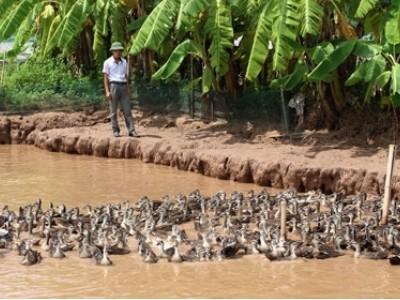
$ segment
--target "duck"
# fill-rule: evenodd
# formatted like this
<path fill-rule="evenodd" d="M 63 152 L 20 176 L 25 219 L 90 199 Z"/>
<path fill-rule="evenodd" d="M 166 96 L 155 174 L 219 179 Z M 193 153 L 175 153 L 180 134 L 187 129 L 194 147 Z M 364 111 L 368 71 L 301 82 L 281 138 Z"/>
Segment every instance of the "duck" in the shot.
<path fill-rule="evenodd" d="M 6 241 L 10 240 L 11 236 L 10 231 L 6 229 L 2 228 L 0 228 L 0 240 L 2 240 Z"/>
<path fill-rule="evenodd" d="M 157 247 L 158 245 L 160 252 L 160 253 L 159 257 L 162 258 L 167 258 L 167 259 L 173 255 L 175 251 L 174 248 L 175 247 L 171 247 L 165 248 L 165 242 L 163 240 L 159 239 L 156 244 Z"/>
<path fill-rule="evenodd" d="M 94 256 L 94 258 L 96 262 L 97 265 L 108 266 L 112 265 L 112 262 L 108 255 L 107 248 L 107 247 L 105 244 L 102 251 L 98 251 Z"/>
<path fill-rule="evenodd" d="M 28 242 L 29 241 L 23 240 L 15 243 L 16 249 L 18 253 L 19 256 L 25 256 L 26 252 L 29 250 L 30 246 Z"/>
<path fill-rule="evenodd" d="M 151 249 L 147 248 L 143 256 L 143 262 L 151 264 L 157 263 L 159 259 L 157 256 Z"/>
<path fill-rule="evenodd" d="M 89 243 L 87 238 L 84 238 L 83 240 L 79 242 L 78 252 L 78 256 L 81 258 L 90 258 L 93 256 L 92 253 L 92 248 Z"/>
<path fill-rule="evenodd" d="M 183 256 L 180 254 L 177 243 L 170 248 L 174 251 L 171 251 L 170 253 L 172 252 L 172 254 L 168 256 L 168 262 L 180 263 L 184 261 Z"/>
<path fill-rule="evenodd" d="M 287 247 L 287 243 L 283 243 L 276 240 L 272 240 L 274 241 L 271 241 L 271 247 L 264 253 L 266 258 L 270 261 L 287 260 L 292 258 L 289 255 L 289 250 Z"/>
<path fill-rule="evenodd" d="M 371 252 L 367 251 L 361 252 L 361 250 L 360 243 L 354 241 L 353 243 L 352 241 L 352 246 L 353 246 L 355 250 L 354 255 L 355 258 L 364 258 L 376 260 L 383 259 L 387 259 L 389 252 L 388 250 L 379 245 L 377 247 L 374 252 Z"/>
<path fill-rule="evenodd" d="M 319 240 L 319 238 L 314 238 L 312 241 L 313 248 L 312 255 L 313 253 L 313 258 L 318 259 L 325 259 L 337 257 L 342 255 L 344 255 L 337 251 L 331 246 L 327 244 L 321 244 Z"/>
<path fill-rule="evenodd" d="M 400 257 L 399 255 L 395 255 L 390 257 L 389 256 L 389 261 L 391 265 L 400 265 Z"/>
<path fill-rule="evenodd" d="M 55 241 L 57 242 L 50 242 L 49 255 L 53 258 L 62 259 L 66 257 L 63 250 L 62 251 L 61 245 L 59 241 Z"/>
<path fill-rule="evenodd" d="M 40 252 L 30 249 L 28 249 L 25 254 L 21 262 L 22 265 L 29 266 L 37 264 L 41 262 L 42 258 Z"/>
<path fill-rule="evenodd" d="M 237 257 L 240 250 L 248 251 L 246 247 L 235 239 L 233 240 L 228 238 L 224 238 L 222 242 L 220 253 L 221 257 L 224 258 L 233 258 Z"/>
<path fill-rule="evenodd" d="M 387 225 L 381 224 L 382 198 L 378 197 L 366 201 L 366 194 L 347 197 L 342 192 L 324 196 L 320 191 L 304 194 L 298 194 L 294 191 L 283 192 L 275 195 L 269 194 L 264 190 L 258 193 L 251 191 L 246 195 L 235 191 L 229 197 L 222 191 L 211 197 L 204 197 L 198 189 L 186 196 L 181 194 L 175 198 L 163 197 L 161 201 L 144 197 L 133 206 L 126 201 L 121 203 L 101 205 L 94 207 L 87 206 L 88 211 L 81 212 L 78 207 L 67 209 L 64 203 L 56 207 L 51 204 L 47 210 L 42 208 L 41 201 L 21 207 L 14 212 L 6 206 L 0 212 L 0 248 L 11 248 L 27 259 L 35 255 L 31 247 L 40 243 L 41 250 L 48 251 L 50 257 L 61 258 L 65 257 L 65 252 L 77 248 L 77 255 L 82 258 L 92 257 L 97 263 L 107 265 L 112 264 L 109 255 L 131 253 L 127 243 L 132 236 L 137 242 L 137 253 L 145 263 L 155 263 L 161 258 L 167 258 L 169 262 L 217 261 L 252 254 L 261 254 L 270 260 L 325 259 L 346 254 L 345 250 L 354 251 L 354 256 L 375 259 L 389 258 L 390 263 L 395 265 L 400 258 L 399 207 L 393 199 L 390 204 L 390 219 Z M 280 240 L 279 217 L 281 200 L 287 201 L 288 219 L 290 235 L 284 241 Z M 194 225 L 196 238 L 190 239 L 181 225 L 189 221 Z M 189 250 L 182 250 L 187 245 Z"/>

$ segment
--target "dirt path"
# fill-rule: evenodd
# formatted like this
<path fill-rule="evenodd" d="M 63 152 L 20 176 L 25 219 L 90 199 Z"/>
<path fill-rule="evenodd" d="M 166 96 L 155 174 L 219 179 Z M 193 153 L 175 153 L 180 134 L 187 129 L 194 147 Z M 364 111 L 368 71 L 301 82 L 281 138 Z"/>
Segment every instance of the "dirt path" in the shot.
<path fill-rule="evenodd" d="M 0 143 L 27 143 L 51 151 L 121 158 L 139 158 L 145 162 L 167 165 L 183 170 L 187 170 L 222 179 L 229 179 L 241 182 L 254 182 L 260 185 L 281 188 L 293 187 L 301 191 L 319 189 L 327 193 L 343 190 L 348 193 L 355 193 L 361 191 L 378 194 L 382 193 L 386 159 L 386 147 L 369 141 L 363 146 L 344 138 L 340 135 L 323 131 L 309 133 L 304 137 L 290 141 L 279 136 L 278 132 L 265 129 L 261 126 L 244 122 L 232 124 L 223 120 L 207 123 L 184 116 L 179 117 L 154 115 L 146 116 L 139 112 L 134 113 L 140 138 L 112 137 L 109 123 L 104 123 L 107 114 L 104 110 L 93 113 L 41 113 L 23 117 L 22 116 L 0 117 Z M 393 189 L 396 195 L 400 195 L 400 177 L 396 177 Z M 398 163 L 394 174 L 400 174 L 400 167 Z M 122 134 L 124 134 L 124 126 L 121 121 Z"/>

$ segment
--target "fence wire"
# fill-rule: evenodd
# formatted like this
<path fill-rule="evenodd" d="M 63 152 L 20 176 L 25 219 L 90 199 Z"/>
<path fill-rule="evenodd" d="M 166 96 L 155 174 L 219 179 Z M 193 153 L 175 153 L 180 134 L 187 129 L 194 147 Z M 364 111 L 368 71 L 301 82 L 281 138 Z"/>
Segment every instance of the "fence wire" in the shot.
<path fill-rule="evenodd" d="M 228 119 L 247 120 L 260 120 L 268 126 L 274 127 L 287 133 L 293 128 L 294 118 L 293 110 L 287 108 L 290 96 L 278 90 L 272 90 L 267 87 L 256 88 L 248 87 L 237 91 L 236 97 L 232 97 L 227 93 L 217 93 L 210 92 L 206 97 L 202 94 L 200 85 L 191 85 L 188 80 L 155 81 L 135 80 L 131 83 L 132 97 L 132 104 L 137 108 L 144 110 L 151 110 L 158 113 L 187 113 L 194 117 L 212 120 L 219 117 Z M 99 78 L 92 81 L 79 81 L 66 83 L 62 80 L 36 83 L 25 89 L 24 92 L 43 92 L 46 96 L 31 107 L 33 111 L 42 109 L 53 110 L 71 109 L 78 107 L 95 106 L 99 108 L 107 108 L 101 80 Z M 0 88 L 0 111 L 15 111 L 22 107 L 14 104 L 7 105 L 10 96 L 4 84 Z M 3 68 L 0 72 L 4 72 L 2 80 L 10 73 L 18 70 L 18 66 L 10 66 Z M 63 101 L 52 101 L 53 95 L 62 96 Z"/>

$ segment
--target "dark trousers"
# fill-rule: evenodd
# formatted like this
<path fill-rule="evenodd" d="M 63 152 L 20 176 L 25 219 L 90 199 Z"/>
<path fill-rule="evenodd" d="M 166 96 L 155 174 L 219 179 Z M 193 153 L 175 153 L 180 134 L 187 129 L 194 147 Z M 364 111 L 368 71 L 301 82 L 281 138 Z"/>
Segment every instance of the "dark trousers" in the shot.
<path fill-rule="evenodd" d="M 117 133 L 121 132 L 118 124 L 117 113 L 118 104 L 123 112 L 126 126 L 129 134 L 135 131 L 134 123 L 133 118 L 131 113 L 131 109 L 130 98 L 128 92 L 128 84 L 120 84 L 110 83 L 110 90 L 112 98 L 110 102 L 111 123 L 113 132 Z"/>

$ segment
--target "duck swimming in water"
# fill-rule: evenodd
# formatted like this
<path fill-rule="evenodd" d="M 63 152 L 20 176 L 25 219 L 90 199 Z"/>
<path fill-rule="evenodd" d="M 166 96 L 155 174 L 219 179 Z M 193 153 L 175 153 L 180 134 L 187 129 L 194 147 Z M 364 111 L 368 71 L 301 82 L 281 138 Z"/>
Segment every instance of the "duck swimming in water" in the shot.
<path fill-rule="evenodd" d="M 247 194 L 234 192 L 228 197 L 225 192 L 220 192 L 211 197 L 205 197 L 197 190 L 187 196 L 165 197 L 160 201 L 144 197 L 135 204 L 131 205 L 127 202 L 88 207 L 87 211 L 76 208 L 68 209 L 64 204 L 57 206 L 50 205 L 47 210 L 38 202 L 25 206 L 14 212 L 7 207 L 0 211 L 0 248 L 13 248 L 26 259 L 26 263 L 33 262 L 38 254 L 31 249 L 40 242 L 42 249 L 48 251 L 50 257 L 63 258 L 66 251 L 76 251 L 78 256 L 82 258 L 92 257 L 100 265 L 112 265 L 110 255 L 130 253 L 129 239 L 136 239 L 138 253 L 146 263 L 155 263 L 161 258 L 166 258 L 171 262 L 208 261 L 234 258 L 253 253 L 265 255 L 271 261 L 302 259 L 324 259 L 346 254 L 343 250 L 354 251 L 354 256 L 375 259 L 387 259 L 394 265 L 399 261 L 400 249 L 400 211 L 395 201 L 391 201 L 389 225 L 381 225 L 381 215 L 382 199 L 378 197 L 367 200 L 365 194 L 345 197 L 344 193 L 337 193 L 332 196 L 315 192 L 302 195 L 292 191 L 271 195 L 265 190 L 258 193 L 251 191 Z M 287 201 L 287 223 L 290 233 L 285 241 L 280 241 L 280 203 L 283 200 Z M 187 232 L 182 228 L 194 228 L 194 232 Z M 193 226 L 187 227 L 189 221 Z"/>
<path fill-rule="evenodd" d="M 112 262 L 108 255 L 107 248 L 107 247 L 105 244 L 102 251 L 97 251 L 99 252 L 95 253 L 94 258 L 96 262 L 97 265 L 107 266 L 112 265 Z"/>
<path fill-rule="evenodd" d="M 155 253 L 150 249 L 146 249 L 144 254 L 143 257 L 143 262 L 152 264 L 157 263 L 159 259 Z"/>
<path fill-rule="evenodd" d="M 30 266 L 33 265 L 40 263 L 42 259 L 40 252 L 30 249 L 28 249 L 25 254 L 21 262 L 22 265 Z"/>
<path fill-rule="evenodd" d="M 62 259 L 66 257 L 63 250 L 62 251 L 61 245 L 57 240 L 55 243 L 51 242 L 49 250 L 49 253 L 50 257 L 60 259 Z"/>
<path fill-rule="evenodd" d="M 168 256 L 168 262 L 171 262 L 180 263 L 184 261 L 183 256 L 180 254 L 177 243 L 170 248 L 174 251 L 169 252 L 171 253 L 171 252 L 173 253 Z"/>
<path fill-rule="evenodd" d="M 79 242 L 78 252 L 78 256 L 81 258 L 90 258 L 93 256 L 92 253 L 93 250 L 89 243 L 88 238 L 84 238 L 83 240 Z"/>

